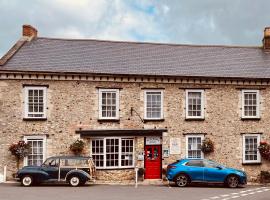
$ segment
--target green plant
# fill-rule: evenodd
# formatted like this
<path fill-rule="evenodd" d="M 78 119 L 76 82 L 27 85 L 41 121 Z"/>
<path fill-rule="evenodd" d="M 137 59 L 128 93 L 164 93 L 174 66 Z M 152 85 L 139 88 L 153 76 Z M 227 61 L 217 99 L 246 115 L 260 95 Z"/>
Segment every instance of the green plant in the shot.
<path fill-rule="evenodd" d="M 203 153 L 209 153 L 214 151 L 214 142 L 210 139 L 209 138 L 205 138 L 202 143 L 201 150 Z"/>
<path fill-rule="evenodd" d="M 270 160 L 270 145 L 265 141 L 261 141 L 259 146 L 258 148 L 261 155 L 264 159 L 269 160 Z"/>
<path fill-rule="evenodd" d="M 17 163 L 17 169 L 19 169 L 19 164 L 20 160 L 27 156 L 29 153 L 30 147 L 29 143 L 28 145 L 25 141 L 19 141 L 19 142 L 11 144 L 9 147 L 9 152 L 10 150 L 11 154 L 15 156 Z"/>
<path fill-rule="evenodd" d="M 82 140 L 78 139 L 70 145 L 70 149 L 73 153 L 77 155 L 78 154 L 80 154 L 83 150 L 85 146 L 85 144 Z"/>

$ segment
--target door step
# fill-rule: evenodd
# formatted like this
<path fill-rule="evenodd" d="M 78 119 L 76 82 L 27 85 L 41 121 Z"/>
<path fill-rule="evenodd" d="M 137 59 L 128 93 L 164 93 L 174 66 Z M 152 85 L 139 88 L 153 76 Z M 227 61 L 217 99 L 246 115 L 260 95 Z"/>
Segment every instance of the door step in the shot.
<path fill-rule="evenodd" d="M 163 185 L 163 180 L 161 179 L 144 179 L 144 181 L 140 182 L 140 185 Z"/>

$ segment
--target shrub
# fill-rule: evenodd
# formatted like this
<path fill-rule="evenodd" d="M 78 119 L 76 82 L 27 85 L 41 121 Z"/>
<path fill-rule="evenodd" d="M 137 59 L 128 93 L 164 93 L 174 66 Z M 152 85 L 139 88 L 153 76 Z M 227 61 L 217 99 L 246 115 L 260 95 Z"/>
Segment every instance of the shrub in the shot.
<path fill-rule="evenodd" d="M 201 149 L 203 153 L 209 153 L 214 151 L 214 145 L 213 141 L 208 138 L 205 138 L 202 143 Z"/>
<path fill-rule="evenodd" d="M 270 146 L 266 141 L 262 141 L 261 143 L 260 141 L 260 144 L 258 148 L 260 153 L 263 158 L 270 161 Z"/>
<path fill-rule="evenodd" d="M 12 143 L 14 144 L 10 145 L 9 150 L 13 156 L 14 155 L 16 157 L 17 165 L 17 169 L 19 169 L 19 164 L 20 160 L 27 156 L 29 153 L 30 147 L 29 143 L 28 145 L 25 141 L 20 141 L 16 143 Z"/>
<path fill-rule="evenodd" d="M 70 145 L 70 149 L 73 153 L 77 155 L 78 154 L 79 154 L 83 151 L 85 144 L 83 141 L 78 139 L 79 140 L 77 140 L 73 143 Z"/>

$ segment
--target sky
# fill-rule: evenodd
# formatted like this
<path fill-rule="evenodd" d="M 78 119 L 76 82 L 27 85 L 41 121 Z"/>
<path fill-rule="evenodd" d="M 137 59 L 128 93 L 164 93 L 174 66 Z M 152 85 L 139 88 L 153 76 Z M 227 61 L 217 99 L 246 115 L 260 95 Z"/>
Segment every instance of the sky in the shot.
<path fill-rule="evenodd" d="M 0 0 L 0 58 L 21 37 L 22 27 L 23 24 L 30 24 L 38 29 L 38 35 L 42 37 L 67 38 L 82 38 L 110 40 L 153 42 L 166 43 L 189 44 L 230 45 L 260 46 L 262 43 L 263 31 L 265 27 L 270 26 L 270 0 L 159 0 Z"/>

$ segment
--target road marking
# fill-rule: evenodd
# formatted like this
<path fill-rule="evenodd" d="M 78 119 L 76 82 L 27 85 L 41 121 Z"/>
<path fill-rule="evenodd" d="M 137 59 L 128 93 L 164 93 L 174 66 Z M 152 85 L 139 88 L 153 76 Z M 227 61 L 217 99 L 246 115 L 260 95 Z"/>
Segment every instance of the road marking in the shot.
<path fill-rule="evenodd" d="M 223 197 L 231 196 L 228 194 L 223 194 L 225 195 L 220 195 Z"/>
<path fill-rule="evenodd" d="M 223 194 L 216 196 L 210 197 L 207 199 L 201 199 L 204 200 L 212 200 L 216 199 L 225 200 L 235 199 L 237 198 L 246 196 L 255 194 L 263 192 L 270 191 L 270 188 L 268 187 L 257 187 L 259 188 L 250 189 L 241 191 L 237 193 L 235 192 L 227 194 Z"/>
<path fill-rule="evenodd" d="M 210 197 L 210 199 L 218 199 L 220 197 L 218 196 L 213 196 L 215 197 Z"/>
<path fill-rule="evenodd" d="M 247 196 L 249 194 L 245 193 L 243 194 L 239 195 L 241 196 Z"/>

